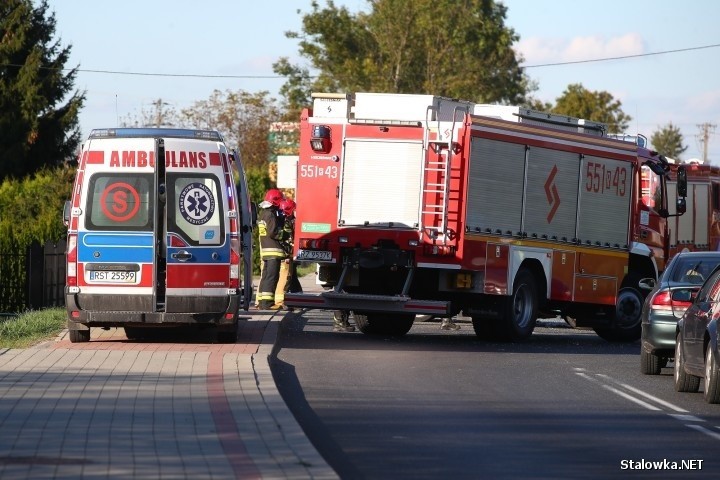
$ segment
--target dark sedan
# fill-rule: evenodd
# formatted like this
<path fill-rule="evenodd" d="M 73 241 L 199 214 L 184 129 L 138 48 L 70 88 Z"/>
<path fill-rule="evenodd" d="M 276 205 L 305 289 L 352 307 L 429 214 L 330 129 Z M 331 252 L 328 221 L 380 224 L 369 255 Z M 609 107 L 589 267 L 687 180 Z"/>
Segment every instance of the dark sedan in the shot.
<path fill-rule="evenodd" d="M 642 315 L 641 353 L 640 361 L 642 374 L 659 375 L 662 367 L 666 366 L 669 359 L 674 357 L 677 323 L 691 304 L 691 299 L 711 272 L 720 264 L 720 252 L 680 252 L 672 258 L 660 279 L 646 299 Z"/>
<path fill-rule="evenodd" d="M 720 267 L 709 276 L 696 295 L 694 300 L 678 323 L 675 352 L 674 375 L 675 390 L 681 392 L 698 392 L 700 380 L 704 378 L 704 398 L 709 403 L 720 403 L 720 353 L 718 349 L 718 319 L 720 319 Z"/>

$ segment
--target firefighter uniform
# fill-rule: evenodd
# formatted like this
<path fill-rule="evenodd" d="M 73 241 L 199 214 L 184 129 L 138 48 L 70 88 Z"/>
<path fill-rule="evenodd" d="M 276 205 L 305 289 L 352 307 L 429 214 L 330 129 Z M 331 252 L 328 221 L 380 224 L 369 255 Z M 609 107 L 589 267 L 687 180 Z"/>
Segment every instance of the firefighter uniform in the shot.
<path fill-rule="evenodd" d="M 275 291 L 279 278 L 281 261 L 287 256 L 281 242 L 283 233 L 283 220 L 278 211 L 277 207 L 264 200 L 260 205 L 261 209 L 257 221 L 259 235 L 260 253 L 262 264 L 261 276 L 257 294 L 259 309 L 269 309 L 274 305 Z"/>
<path fill-rule="evenodd" d="M 296 265 L 292 258 L 295 223 L 295 219 L 294 215 L 284 216 L 283 238 L 282 242 L 286 249 L 287 255 L 281 263 L 279 279 L 275 294 L 275 303 L 277 306 L 284 307 L 284 301 L 285 293 L 302 293 L 302 288 L 298 280 Z"/>

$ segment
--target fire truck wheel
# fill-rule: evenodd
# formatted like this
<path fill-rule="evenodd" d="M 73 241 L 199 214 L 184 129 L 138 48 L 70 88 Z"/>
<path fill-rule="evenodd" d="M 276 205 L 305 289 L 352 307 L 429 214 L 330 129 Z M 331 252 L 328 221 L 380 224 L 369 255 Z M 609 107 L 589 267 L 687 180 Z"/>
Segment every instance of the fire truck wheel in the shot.
<path fill-rule="evenodd" d="M 497 323 L 497 333 L 500 340 L 515 341 L 520 341 L 525 340 L 531 336 L 536 324 L 538 305 L 538 296 L 534 278 L 532 274 L 529 270 L 522 268 L 518 271 L 514 284 L 512 296 L 506 299 L 503 311 L 503 317 L 501 321 Z"/>
<path fill-rule="evenodd" d="M 69 338 L 71 343 L 80 343 L 89 342 L 90 338 L 90 329 L 86 330 L 69 330 Z"/>
<path fill-rule="evenodd" d="M 357 327 L 361 332 L 368 335 L 389 336 L 399 337 L 408 333 L 412 326 L 415 318 L 415 314 L 377 313 L 373 313 L 361 314 L 354 311 L 354 320 Z"/>
<path fill-rule="evenodd" d="M 478 316 L 472 316 L 472 322 L 473 328 L 477 337 L 482 340 L 494 340 L 497 338 L 495 325 L 496 319 L 492 317 Z"/>
<path fill-rule="evenodd" d="M 641 338 L 641 318 L 644 299 L 640 291 L 632 287 L 625 287 L 619 291 L 615 313 L 615 319 L 614 326 L 610 327 L 599 327 L 593 328 L 597 335 L 609 342 L 632 342 Z"/>

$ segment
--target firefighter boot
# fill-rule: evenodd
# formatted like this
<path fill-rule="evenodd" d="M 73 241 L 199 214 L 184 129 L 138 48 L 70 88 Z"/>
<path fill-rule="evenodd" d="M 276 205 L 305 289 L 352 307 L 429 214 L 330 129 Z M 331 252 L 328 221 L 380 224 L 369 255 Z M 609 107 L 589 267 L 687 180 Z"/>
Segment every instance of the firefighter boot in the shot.
<path fill-rule="evenodd" d="M 334 325 L 333 327 L 333 331 L 338 332 L 355 332 L 355 327 L 349 324 L 349 311 L 338 310 L 333 313 L 333 321 Z"/>
<path fill-rule="evenodd" d="M 453 322 L 451 318 L 443 318 L 440 327 L 440 329 L 445 330 L 459 330 L 461 327 L 454 322 Z"/>

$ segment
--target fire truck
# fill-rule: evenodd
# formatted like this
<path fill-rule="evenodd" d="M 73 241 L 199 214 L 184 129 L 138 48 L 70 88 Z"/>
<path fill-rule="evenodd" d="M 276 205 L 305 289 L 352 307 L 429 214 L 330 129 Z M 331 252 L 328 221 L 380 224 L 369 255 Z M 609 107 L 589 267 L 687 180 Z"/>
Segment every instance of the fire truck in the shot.
<path fill-rule="evenodd" d="M 343 94 L 313 93 L 313 108 L 302 111 L 296 197 L 297 209 L 294 260 L 318 263 L 318 279 L 327 289 L 320 294 L 288 294 L 284 300 L 288 306 L 352 312 L 357 328 L 366 335 L 401 336 L 409 331 L 417 314 L 448 318 L 460 314 L 471 317 L 475 333 L 482 338 L 517 341 L 529 338 L 539 318 L 563 317 L 571 326 L 590 328 L 608 341 L 631 341 L 640 337 L 640 320 L 644 294 L 638 283 L 643 278 L 657 279 L 668 258 L 668 217 L 684 212 L 684 169 L 678 169 L 677 199 L 673 215 L 668 210 L 667 180 L 672 167 L 664 157 L 632 142 L 608 138 L 604 124 L 510 106 L 484 105 L 431 95 L 367 93 Z M 641 178 L 659 186 L 654 202 L 642 201 Z"/>
<path fill-rule="evenodd" d="M 690 163 L 683 166 L 686 170 L 687 178 L 687 211 L 684 215 L 669 220 L 670 240 L 670 256 L 680 251 L 686 250 L 695 251 L 720 250 L 720 167 L 704 164 Z M 668 182 L 669 198 L 672 202 L 676 195 L 676 185 L 674 179 Z M 671 169 L 676 172 L 680 165 L 672 164 Z"/>

